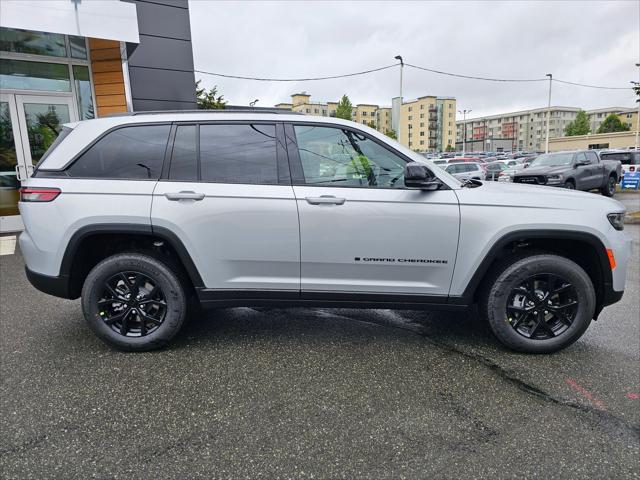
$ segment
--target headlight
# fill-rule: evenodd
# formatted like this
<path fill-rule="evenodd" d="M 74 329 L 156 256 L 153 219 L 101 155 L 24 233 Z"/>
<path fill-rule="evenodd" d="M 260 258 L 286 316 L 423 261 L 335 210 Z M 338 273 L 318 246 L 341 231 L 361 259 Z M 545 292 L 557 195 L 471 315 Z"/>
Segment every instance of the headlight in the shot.
<path fill-rule="evenodd" d="M 611 213 L 607 215 L 607 217 L 612 226 L 617 230 L 622 231 L 624 228 L 624 221 L 625 213 L 623 212 L 621 213 Z"/>
<path fill-rule="evenodd" d="M 549 175 L 546 179 L 550 182 L 558 182 L 563 180 L 563 176 L 561 175 Z"/>

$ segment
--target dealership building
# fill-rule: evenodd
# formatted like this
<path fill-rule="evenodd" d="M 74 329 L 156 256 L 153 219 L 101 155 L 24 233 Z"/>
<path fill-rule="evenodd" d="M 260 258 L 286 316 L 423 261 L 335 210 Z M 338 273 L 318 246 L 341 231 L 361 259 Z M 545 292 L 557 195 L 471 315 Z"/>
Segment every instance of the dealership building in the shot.
<path fill-rule="evenodd" d="M 64 123 L 130 111 L 196 109 L 194 70 L 188 7 L 188 0 L 2 0 L 0 19 L 0 233 L 20 230 L 22 226 L 17 207 L 19 179 L 27 177 L 57 135 Z"/>

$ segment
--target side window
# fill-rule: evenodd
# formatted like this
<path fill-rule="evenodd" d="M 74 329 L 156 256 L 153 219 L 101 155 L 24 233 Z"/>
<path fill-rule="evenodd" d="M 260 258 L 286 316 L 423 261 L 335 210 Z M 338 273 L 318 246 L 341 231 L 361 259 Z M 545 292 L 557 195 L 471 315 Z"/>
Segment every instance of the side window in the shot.
<path fill-rule="evenodd" d="M 196 134 L 196 125 L 185 125 L 176 127 L 176 132 L 172 150 L 170 167 L 168 177 L 171 180 L 188 181 L 198 181 L 197 155 Z"/>
<path fill-rule="evenodd" d="M 598 158 L 596 153 L 591 151 L 587 152 L 586 153 L 586 157 L 588 161 L 592 164 L 594 164 L 598 163 Z"/>
<path fill-rule="evenodd" d="M 159 179 L 161 172 L 170 128 L 170 124 L 169 125 L 133 126 L 120 128 L 108 133 L 81 155 L 67 170 L 69 175 L 73 177 L 94 178 L 139 179 Z"/>
<path fill-rule="evenodd" d="M 575 159 L 576 163 L 583 163 L 587 162 L 587 160 L 585 154 L 582 152 L 578 153 L 577 152 Z"/>
<path fill-rule="evenodd" d="M 362 134 L 345 129 L 320 126 L 294 125 L 305 182 L 309 185 L 382 188 L 404 188 L 404 170 L 406 161 Z"/>
<path fill-rule="evenodd" d="M 216 183 L 278 184 L 278 177 L 275 125 L 251 124 L 236 124 L 232 125 L 212 124 L 201 124 L 200 129 L 200 159 L 201 181 Z"/>

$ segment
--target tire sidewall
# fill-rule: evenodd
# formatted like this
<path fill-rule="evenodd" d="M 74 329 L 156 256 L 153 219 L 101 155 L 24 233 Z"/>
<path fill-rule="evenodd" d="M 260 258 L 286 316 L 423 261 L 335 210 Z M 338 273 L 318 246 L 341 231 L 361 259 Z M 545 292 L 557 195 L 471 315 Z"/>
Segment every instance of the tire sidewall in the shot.
<path fill-rule="evenodd" d="M 596 301 L 594 289 L 590 279 L 584 270 L 580 266 L 565 258 L 553 255 L 536 255 L 521 260 L 506 268 L 497 278 L 489 293 L 489 300 L 487 304 L 487 316 L 491 329 L 498 338 L 509 347 L 518 351 L 533 353 L 549 353 L 562 349 L 574 342 L 583 334 L 590 324 L 594 314 Z M 557 337 L 544 340 L 531 340 L 519 334 L 510 324 L 507 319 L 506 307 L 510 294 L 515 287 L 531 276 L 546 273 L 555 274 L 569 281 L 574 287 L 577 295 L 578 307 L 574 321 L 568 329 Z"/>
<path fill-rule="evenodd" d="M 139 254 L 121 254 L 105 259 L 92 269 L 85 281 L 82 292 L 82 307 L 85 318 L 89 326 L 97 336 L 107 343 L 117 348 L 127 350 L 148 350 L 162 347 L 178 332 L 184 322 L 186 315 L 186 300 L 184 291 L 177 277 L 166 265 L 151 257 Z M 155 331 L 143 337 L 126 337 L 114 331 L 102 320 L 97 303 L 102 293 L 106 280 L 119 272 L 134 271 L 142 273 L 152 279 L 163 292 L 167 306 L 167 311 L 163 322 Z"/>

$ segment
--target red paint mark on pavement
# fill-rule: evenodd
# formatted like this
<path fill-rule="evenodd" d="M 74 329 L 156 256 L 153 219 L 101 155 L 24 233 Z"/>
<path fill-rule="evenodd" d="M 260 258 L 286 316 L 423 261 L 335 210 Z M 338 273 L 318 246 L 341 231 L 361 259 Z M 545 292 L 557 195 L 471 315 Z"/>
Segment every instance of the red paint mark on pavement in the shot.
<path fill-rule="evenodd" d="M 631 393 L 631 392 L 624 395 L 628 398 L 633 400 L 640 399 L 640 393 Z"/>
<path fill-rule="evenodd" d="M 598 399 L 589 391 L 583 387 L 578 384 L 574 379 L 568 378 L 564 381 L 570 388 L 584 397 L 588 400 L 598 409 L 603 411 L 607 410 L 605 405 L 602 401 Z"/>

